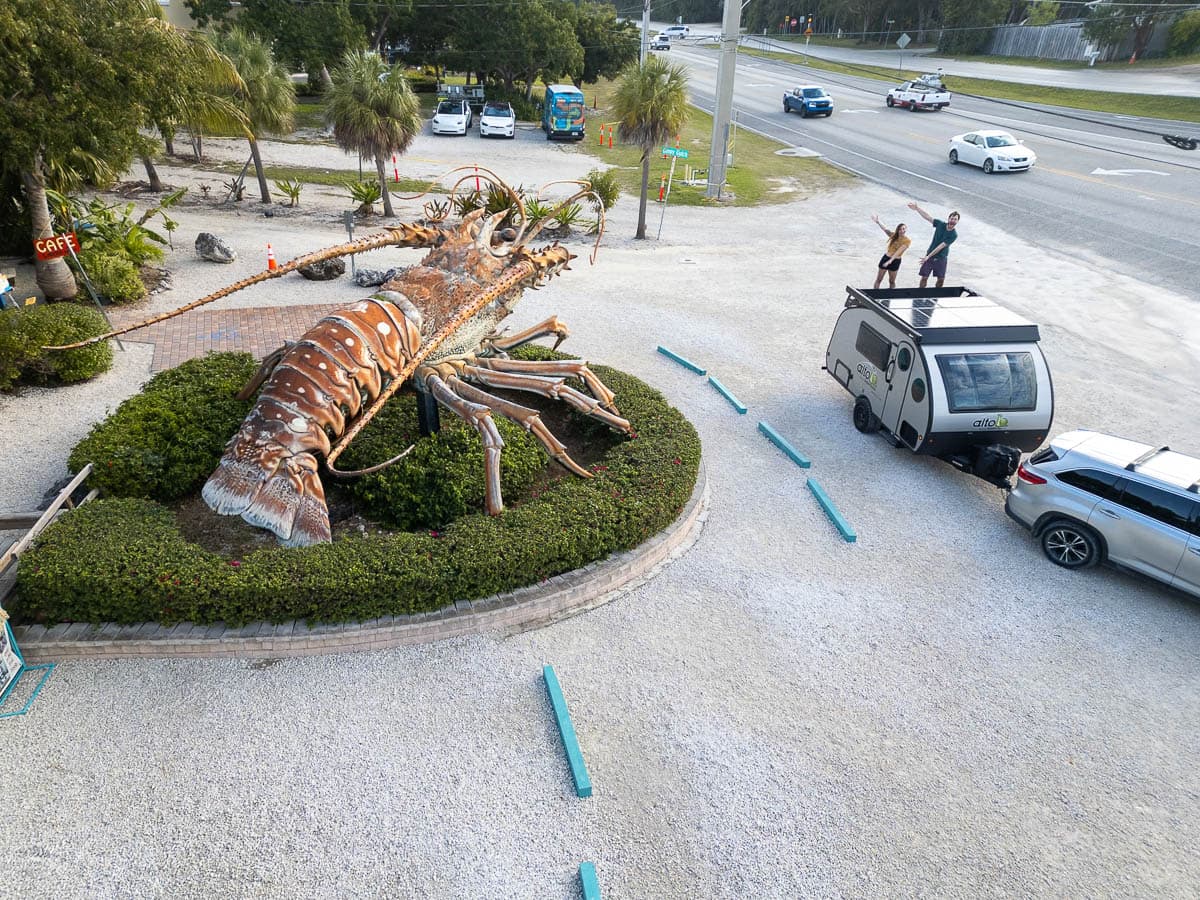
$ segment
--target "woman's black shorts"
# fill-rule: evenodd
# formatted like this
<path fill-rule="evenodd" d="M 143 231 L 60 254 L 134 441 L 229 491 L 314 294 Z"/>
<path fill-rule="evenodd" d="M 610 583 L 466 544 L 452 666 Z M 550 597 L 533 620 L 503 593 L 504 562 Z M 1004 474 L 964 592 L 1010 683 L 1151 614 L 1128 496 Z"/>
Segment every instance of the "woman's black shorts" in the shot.
<path fill-rule="evenodd" d="M 899 258 L 894 259 L 890 264 L 885 264 L 889 256 L 885 253 L 880 259 L 878 267 L 889 271 L 898 271 L 902 260 Z"/>

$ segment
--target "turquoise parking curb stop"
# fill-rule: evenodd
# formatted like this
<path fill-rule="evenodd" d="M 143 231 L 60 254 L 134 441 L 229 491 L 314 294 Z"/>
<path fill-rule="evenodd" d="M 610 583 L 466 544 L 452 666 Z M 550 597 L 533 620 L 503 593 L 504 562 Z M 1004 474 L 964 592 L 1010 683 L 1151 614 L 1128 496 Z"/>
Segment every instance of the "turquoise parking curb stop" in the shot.
<path fill-rule="evenodd" d="M 553 708 L 576 790 L 577 796 L 583 798 L 592 796 L 592 786 L 562 690 L 553 667 L 546 664 L 542 670 L 547 689 Z"/>
<path fill-rule="evenodd" d="M 709 376 L 708 379 L 710 384 L 723 395 L 739 414 L 746 414 L 748 408 L 743 404 L 717 379 L 713 376 Z"/>
<path fill-rule="evenodd" d="M 785 439 L 780 435 L 765 421 L 759 421 L 757 429 L 781 450 L 801 468 L 811 468 L 811 461 L 797 450 Z"/>
<path fill-rule="evenodd" d="M 687 359 L 679 355 L 660 345 L 659 344 L 657 351 L 687 368 L 692 371 L 702 376 L 707 374 L 706 370 L 698 366 Z"/>
<path fill-rule="evenodd" d="M 807 485 L 829 518 L 847 542 L 855 542 L 857 537 L 856 533 L 819 484 L 810 476 L 807 480 Z"/>
<path fill-rule="evenodd" d="M 583 894 L 584 900 L 602 900 L 598 878 L 594 864 L 590 862 L 582 862 L 579 867 L 579 873 Z"/>

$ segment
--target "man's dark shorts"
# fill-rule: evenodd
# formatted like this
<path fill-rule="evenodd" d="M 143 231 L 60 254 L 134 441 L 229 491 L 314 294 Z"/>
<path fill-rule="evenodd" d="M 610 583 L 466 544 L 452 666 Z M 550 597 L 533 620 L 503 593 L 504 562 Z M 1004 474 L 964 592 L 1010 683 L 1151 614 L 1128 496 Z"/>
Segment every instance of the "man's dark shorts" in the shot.
<path fill-rule="evenodd" d="M 920 277 L 927 277 L 932 275 L 937 278 L 944 278 L 946 273 L 948 260 L 947 257 L 935 257 L 926 260 L 921 266 L 918 273 Z"/>

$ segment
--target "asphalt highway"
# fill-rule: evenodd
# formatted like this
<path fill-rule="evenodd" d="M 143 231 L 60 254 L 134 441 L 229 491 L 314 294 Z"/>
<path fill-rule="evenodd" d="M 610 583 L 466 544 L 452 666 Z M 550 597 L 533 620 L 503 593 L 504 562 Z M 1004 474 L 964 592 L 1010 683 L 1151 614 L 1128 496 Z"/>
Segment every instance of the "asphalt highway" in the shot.
<path fill-rule="evenodd" d="M 825 72 L 799 64 L 739 55 L 733 110 L 738 126 L 821 154 L 832 163 L 914 198 L 936 217 L 956 208 L 962 213 L 964 239 L 974 216 L 1072 258 L 1131 274 L 1146 282 L 1200 301 L 1196 262 L 1200 257 L 1200 151 L 1181 151 L 1160 140 L 1159 133 L 1195 134 L 1195 125 L 1145 119 L 1118 112 L 1100 113 L 1044 107 L 1029 108 L 955 95 L 950 109 L 916 113 L 884 106 L 888 82 Z M 1039 164 L 1029 172 L 986 175 L 980 169 L 948 163 L 948 140 L 953 135 L 983 128 L 1007 129 L 1036 151 Z M 693 103 L 711 113 L 714 103 L 718 53 L 710 49 L 675 45 L 671 60 L 689 67 Z M 782 94 L 799 83 L 821 83 L 834 97 L 833 117 L 804 119 L 782 111 Z M 890 221 L 900 210 L 847 211 L 858 216 L 878 212 Z M 998 259 L 997 266 L 1021 266 L 1023 261 Z"/>

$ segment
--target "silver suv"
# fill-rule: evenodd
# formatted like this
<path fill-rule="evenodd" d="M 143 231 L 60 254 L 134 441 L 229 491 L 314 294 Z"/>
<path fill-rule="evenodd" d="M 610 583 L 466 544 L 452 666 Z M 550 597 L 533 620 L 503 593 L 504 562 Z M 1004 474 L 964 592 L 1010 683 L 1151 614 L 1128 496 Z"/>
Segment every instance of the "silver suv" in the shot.
<path fill-rule="evenodd" d="M 1200 598 L 1200 460 L 1177 452 L 1095 432 L 1079 430 L 1060 435 L 1018 468 L 1015 486 L 1006 500 L 1006 513 L 1031 530 L 1052 562 L 1067 568 L 1085 568 L 1103 560 L 1146 575 Z"/>

